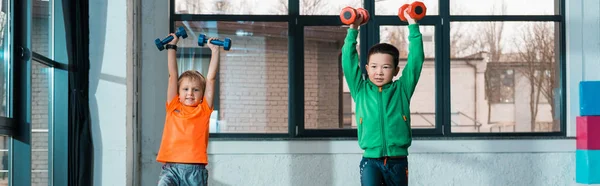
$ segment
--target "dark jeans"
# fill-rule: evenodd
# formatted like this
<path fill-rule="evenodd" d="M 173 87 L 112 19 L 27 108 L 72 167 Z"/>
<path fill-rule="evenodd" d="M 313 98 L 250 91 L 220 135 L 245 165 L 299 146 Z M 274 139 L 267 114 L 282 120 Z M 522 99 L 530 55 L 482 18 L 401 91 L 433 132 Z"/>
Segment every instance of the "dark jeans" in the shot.
<path fill-rule="evenodd" d="M 379 186 L 383 185 L 388 186 L 408 186 L 408 163 L 406 157 L 402 158 L 365 158 L 363 157 L 360 163 L 360 172 L 361 178 L 360 178 L 362 186 Z"/>
<path fill-rule="evenodd" d="M 208 186 L 208 171 L 203 164 L 189 164 L 169 163 L 163 164 L 158 186 Z"/>

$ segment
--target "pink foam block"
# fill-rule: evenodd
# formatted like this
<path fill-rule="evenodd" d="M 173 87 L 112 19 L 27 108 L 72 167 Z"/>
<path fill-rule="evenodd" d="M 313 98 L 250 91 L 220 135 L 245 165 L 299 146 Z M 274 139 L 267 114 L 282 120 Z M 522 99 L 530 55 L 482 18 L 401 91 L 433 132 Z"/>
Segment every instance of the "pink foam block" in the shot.
<path fill-rule="evenodd" d="M 600 116 L 578 116 L 576 120 L 576 148 L 582 150 L 600 150 Z"/>

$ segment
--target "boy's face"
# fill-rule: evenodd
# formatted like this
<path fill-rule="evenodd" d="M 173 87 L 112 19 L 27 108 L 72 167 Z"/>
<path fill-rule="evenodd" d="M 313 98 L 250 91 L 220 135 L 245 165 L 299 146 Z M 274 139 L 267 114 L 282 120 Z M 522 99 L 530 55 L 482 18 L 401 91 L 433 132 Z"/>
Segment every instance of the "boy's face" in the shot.
<path fill-rule="evenodd" d="M 200 104 L 201 103 L 204 92 L 203 87 L 202 89 L 200 85 L 201 85 L 199 80 L 192 80 L 189 78 L 183 78 L 179 86 L 179 91 L 178 89 L 179 96 L 179 100 L 183 105 L 188 106 L 196 106 Z"/>
<path fill-rule="evenodd" d="M 393 77 L 397 75 L 400 67 L 394 66 L 393 59 L 392 55 L 381 53 L 375 53 L 370 56 L 368 60 L 366 67 L 370 81 L 376 85 L 380 87 L 391 82 Z"/>

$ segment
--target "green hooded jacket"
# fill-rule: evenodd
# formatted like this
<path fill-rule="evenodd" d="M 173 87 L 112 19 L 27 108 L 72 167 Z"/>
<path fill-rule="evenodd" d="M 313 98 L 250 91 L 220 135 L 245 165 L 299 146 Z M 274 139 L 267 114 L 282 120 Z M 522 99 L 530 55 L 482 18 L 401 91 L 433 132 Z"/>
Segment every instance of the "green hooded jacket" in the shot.
<path fill-rule="evenodd" d="M 408 149 L 412 141 L 412 137 L 410 123 L 411 119 L 410 114 L 410 101 L 420 76 L 424 59 L 422 36 L 419 30 L 418 24 L 412 24 L 408 26 L 409 30 L 409 51 L 407 63 L 403 70 L 400 78 L 381 87 L 376 86 L 368 79 L 362 79 L 359 63 L 359 57 L 356 49 L 358 30 L 349 28 L 342 50 L 342 68 L 352 97 L 356 104 L 356 117 L 358 132 L 358 141 L 359 145 L 364 151 L 363 156 L 367 158 L 377 158 L 391 156 L 404 156 L 408 155 Z"/>

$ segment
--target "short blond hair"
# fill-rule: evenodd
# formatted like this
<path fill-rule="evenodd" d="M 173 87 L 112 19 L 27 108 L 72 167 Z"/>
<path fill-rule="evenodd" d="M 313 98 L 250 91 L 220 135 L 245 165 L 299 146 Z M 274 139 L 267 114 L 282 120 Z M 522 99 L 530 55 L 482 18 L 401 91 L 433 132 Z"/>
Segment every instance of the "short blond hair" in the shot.
<path fill-rule="evenodd" d="M 178 89 L 183 79 L 186 78 L 192 81 L 199 81 L 201 90 L 204 91 L 205 87 L 206 81 L 203 75 L 199 72 L 195 70 L 188 70 L 184 72 L 179 76 L 177 85 Z"/>

